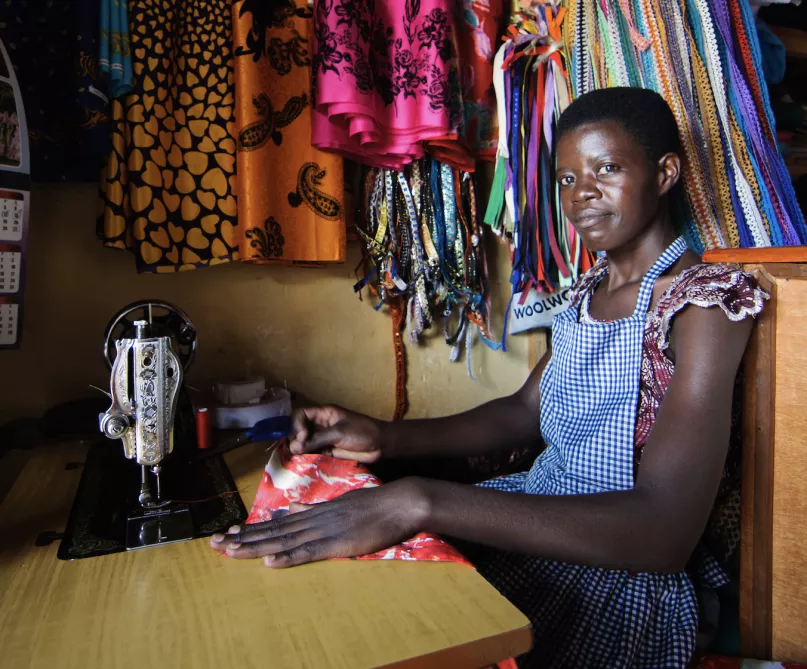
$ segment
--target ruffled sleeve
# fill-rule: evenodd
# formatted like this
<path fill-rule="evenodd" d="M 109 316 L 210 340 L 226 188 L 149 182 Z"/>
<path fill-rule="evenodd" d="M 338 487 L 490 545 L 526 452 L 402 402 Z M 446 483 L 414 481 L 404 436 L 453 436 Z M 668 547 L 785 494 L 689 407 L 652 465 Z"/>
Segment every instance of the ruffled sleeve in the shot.
<path fill-rule="evenodd" d="M 577 306 L 585 294 L 600 281 L 603 275 L 607 270 L 607 261 L 603 255 L 597 261 L 592 268 L 579 277 L 570 290 L 569 299 L 571 306 Z"/>
<path fill-rule="evenodd" d="M 669 331 L 673 317 L 682 309 L 689 304 L 705 308 L 719 307 L 731 321 L 739 321 L 759 314 L 769 296 L 757 283 L 753 276 L 735 267 L 722 264 L 704 264 L 695 266 L 681 273 L 666 292 L 659 302 L 655 315 L 659 320 L 658 334 L 659 338 L 659 348 L 662 352 L 669 347 Z"/>

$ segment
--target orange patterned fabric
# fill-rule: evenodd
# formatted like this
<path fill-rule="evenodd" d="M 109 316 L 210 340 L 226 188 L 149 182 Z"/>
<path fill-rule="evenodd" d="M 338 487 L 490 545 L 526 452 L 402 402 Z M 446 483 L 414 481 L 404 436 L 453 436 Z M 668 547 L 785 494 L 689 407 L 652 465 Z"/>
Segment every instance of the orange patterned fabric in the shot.
<path fill-rule="evenodd" d="M 112 146 L 101 181 L 103 211 L 97 231 L 106 246 L 133 250 L 139 272 L 177 271 L 237 258 L 235 176 L 234 109 L 230 6 L 226 0 L 129 0 L 131 50 L 135 83 L 131 94 L 111 102 Z"/>
<path fill-rule="evenodd" d="M 311 147 L 311 34 L 313 17 L 304 0 L 296 1 L 237 0 L 232 5 L 235 52 L 238 185 L 239 189 L 238 232 L 241 260 L 254 263 L 330 263 L 345 261 L 344 183 L 342 158 Z"/>

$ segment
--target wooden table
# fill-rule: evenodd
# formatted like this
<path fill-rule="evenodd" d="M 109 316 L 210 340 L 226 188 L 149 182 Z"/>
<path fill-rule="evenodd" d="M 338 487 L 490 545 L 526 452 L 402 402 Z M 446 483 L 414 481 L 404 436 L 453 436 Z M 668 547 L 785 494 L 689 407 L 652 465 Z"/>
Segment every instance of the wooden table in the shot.
<path fill-rule="evenodd" d="M 478 668 L 528 651 L 531 641 L 528 620 L 470 567 L 448 563 L 358 562 L 326 562 L 283 571 L 266 569 L 260 561 L 234 561 L 212 552 L 206 539 L 69 562 L 56 559 L 58 543 L 36 548 L 34 538 L 44 530 L 63 530 L 82 469 L 65 470 L 66 463 L 84 459 L 85 447 L 70 445 L 35 450 L 0 507 L 0 667 L 7 669 L 117 669 L 128 668 L 191 669 L 237 667 L 241 669 L 355 669 L 386 666 L 413 668 Z M 247 504 L 251 502 L 267 458 L 259 446 L 246 446 L 228 456 L 228 464 Z"/>

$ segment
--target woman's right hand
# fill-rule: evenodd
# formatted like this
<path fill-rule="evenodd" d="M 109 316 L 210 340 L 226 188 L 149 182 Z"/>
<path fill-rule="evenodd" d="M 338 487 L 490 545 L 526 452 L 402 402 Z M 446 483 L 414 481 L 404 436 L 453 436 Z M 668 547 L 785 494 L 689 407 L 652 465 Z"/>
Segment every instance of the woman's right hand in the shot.
<path fill-rule="evenodd" d="M 364 463 L 375 463 L 381 456 L 381 443 L 382 423 L 371 418 L 336 406 L 300 409 L 294 412 L 290 437 L 290 448 L 292 453 L 297 454 L 317 452 L 324 450 L 334 457 Z"/>

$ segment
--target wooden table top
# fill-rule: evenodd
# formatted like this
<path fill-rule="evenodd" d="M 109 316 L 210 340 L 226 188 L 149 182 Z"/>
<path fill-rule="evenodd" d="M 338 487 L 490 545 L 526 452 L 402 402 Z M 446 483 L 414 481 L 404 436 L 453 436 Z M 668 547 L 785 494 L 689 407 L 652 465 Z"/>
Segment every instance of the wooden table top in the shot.
<path fill-rule="evenodd" d="M 0 667 L 11 669 L 113 669 L 153 667 L 163 669 L 237 667 L 241 669 L 355 669 L 377 667 L 477 669 L 529 650 L 531 639 L 528 620 L 470 567 L 451 563 L 407 563 L 398 561 L 326 562 L 285 570 L 270 570 L 257 561 L 235 561 L 215 554 L 204 539 L 70 562 L 57 559 L 58 542 L 37 548 L 33 541 L 41 531 L 64 529 L 82 469 L 65 470 L 66 463 L 82 460 L 87 449 L 77 444 L 35 450 L 0 507 Z M 248 506 L 260 480 L 266 457 L 260 445 L 248 445 L 226 456 L 231 472 Z"/>

